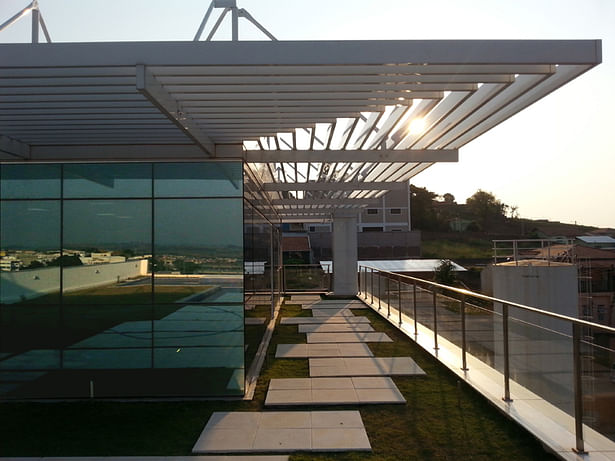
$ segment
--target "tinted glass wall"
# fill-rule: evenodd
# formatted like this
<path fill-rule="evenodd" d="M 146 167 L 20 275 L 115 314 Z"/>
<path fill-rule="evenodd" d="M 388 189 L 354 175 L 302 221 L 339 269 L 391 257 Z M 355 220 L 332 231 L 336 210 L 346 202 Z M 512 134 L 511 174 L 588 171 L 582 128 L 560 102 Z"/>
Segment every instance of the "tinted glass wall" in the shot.
<path fill-rule="evenodd" d="M 244 168 L 244 253 L 245 269 L 244 286 L 246 301 L 246 306 L 269 304 L 274 307 L 279 304 L 281 299 L 280 286 L 281 268 L 280 249 L 280 221 L 278 215 L 270 204 L 267 197 L 253 177 L 253 173 L 249 167 Z"/>
<path fill-rule="evenodd" d="M 241 163 L 155 163 L 0 165 L 0 398 L 170 397 L 243 395 L 244 383 L 243 246 L 243 179 Z"/>

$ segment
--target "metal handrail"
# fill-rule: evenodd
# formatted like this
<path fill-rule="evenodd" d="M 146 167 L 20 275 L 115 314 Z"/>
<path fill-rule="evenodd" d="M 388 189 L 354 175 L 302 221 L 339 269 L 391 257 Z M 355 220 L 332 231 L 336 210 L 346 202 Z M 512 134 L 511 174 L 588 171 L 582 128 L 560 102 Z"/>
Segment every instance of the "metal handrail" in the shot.
<path fill-rule="evenodd" d="M 547 311 L 539 308 L 485 295 L 468 290 L 449 286 L 410 276 L 383 270 L 371 266 L 359 265 L 359 282 L 361 278 L 361 273 L 364 272 L 365 283 L 360 284 L 359 296 L 363 290 L 364 299 L 368 300 L 367 273 L 369 269 L 371 278 L 371 304 L 374 304 L 374 292 L 373 275 L 376 270 L 380 286 L 380 278 L 383 274 L 387 276 L 387 287 L 392 279 L 398 282 L 397 292 L 399 301 L 398 309 L 399 319 L 399 327 L 402 327 L 402 313 L 401 286 L 402 282 L 413 285 L 414 322 L 415 337 L 417 335 L 416 292 L 417 284 L 428 291 L 433 291 L 433 316 L 434 350 L 438 351 L 438 322 L 436 297 L 439 291 L 460 294 L 461 311 L 462 345 L 462 370 L 467 371 L 466 349 L 466 297 L 470 296 L 485 301 L 502 304 L 502 328 L 504 352 L 504 393 L 503 400 L 511 404 L 510 390 L 509 323 L 509 308 L 511 307 L 567 322 L 572 325 L 573 359 L 573 371 L 574 419 L 576 446 L 574 450 L 577 454 L 585 454 L 583 431 L 583 394 L 581 356 L 581 345 L 583 341 L 580 328 L 585 327 L 615 335 L 615 328 Z M 387 291 L 387 318 L 390 317 L 391 311 L 390 287 Z M 380 288 L 378 294 L 378 310 L 380 310 Z"/>
<path fill-rule="evenodd" d="M 489 296 L 468 290 L 444 285 L 431 281 L 414 277 L 391 272 L 367 266 L 360 265 L 363 267 L 376 270 L 381 273 L 389 274 L 396 278 L 401 277 L 410 281 L 423 283 L 433 287 L 438 288 L 483 300 L 503 304 L 539 314 L 544 315 L 548 317 L 570 322 L 578 325 L 596 329 L 605 332 L 615 334 L 615 328 L 560 314 L 555 313 L 538 308 L 521 304 L 511 301 Z"/>

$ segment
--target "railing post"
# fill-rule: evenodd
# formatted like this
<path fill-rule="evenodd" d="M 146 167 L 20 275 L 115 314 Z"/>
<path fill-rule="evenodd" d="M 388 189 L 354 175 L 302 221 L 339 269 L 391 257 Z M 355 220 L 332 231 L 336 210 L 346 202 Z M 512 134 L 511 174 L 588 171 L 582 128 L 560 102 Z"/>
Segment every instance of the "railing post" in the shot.
<path fill-rule="evenodd" d="M 400 327 L 402 324 L 402 302 L 401 285 L 402 281 L 401 280 L 401 274 L 398 279 L 398 322 Z"/>
<path fill-rule="evenodd" d="M 286 271 L 286 267 L 284 264 L 282 267 L 282 284 L 284 293 L 288 292 L 287 291 Z"/>
<path fill-rule="evenodd" d="M 582 384 L 581 347 L 581 326 L 573 322 L 573 366 L 575 417 L 575 430 L 576 446 L 574 450 L 577 454 L 587 454 L 584 449 L 583 426 L 583 393 Z"/>
<path fill-rule="evenodd" d="M 434 349 L 437 350 L 439 349 L 438 344 L 438 335 L 437 314 L 437 295 L 436 290 L 434 287 L 433 294 L 433 308 L 434 330 Z"/>
<path fill-rule="evenodd" d="M 370 268 L 370 281 L 371 299 L 371 304 L 373 304 L 374 294 L 373 274 L 373 268 L 374 267 Z"/>
<path fill-rule="evenodd" d="M 390 311 L 391 295 L 390 282 L 391 284 L 391 277 L 389 276 L 387 276 L 387 319 L 390 315 Z"/>
<path fill-rule="evenodd" d="M 365 267 L 364 270 L 364 298 L 366 301 L 368 297 L 367 284 L 367 267 Z"/>
<path fill-rule="evenodd" d="M 381 273 L 382 272 L 378 271 L 378 309 L 380 312 L 381 308 Z"/>
<path fill-rule="evenodd" d="M 414 326 L 414 332 L 415 336 L 418 335 L 417 320 L 417 290 L 416 281 L 414 281 L 413 284 L 413 306 Z"/>
<path fill-rule="evenodd" d="M 461 319 L 462 341 L 462 371 L 468 371 L 466 353 L 467 349 L 466 334 L 466 323 L 465 300 L 465 294 L 462 294 L 461 304 L 460 307 Z"/>
<path fill-rule="evenodd" d="M 502 305 L 503 327 L 503 342 L 504 364 L 504 395 L 503 400 L 507 402 L 511 402 L 510 393 L 510 369 L 509 346 L 508 312 L 508 307 L 507 303 Z"/>
<path fill-rule="evenodd" d="M 359 265 L 358 268 L 358 289 L 359 297 L 361 296 L 362 288 L 361 278 L 361 274 L 362 266 Z"/>

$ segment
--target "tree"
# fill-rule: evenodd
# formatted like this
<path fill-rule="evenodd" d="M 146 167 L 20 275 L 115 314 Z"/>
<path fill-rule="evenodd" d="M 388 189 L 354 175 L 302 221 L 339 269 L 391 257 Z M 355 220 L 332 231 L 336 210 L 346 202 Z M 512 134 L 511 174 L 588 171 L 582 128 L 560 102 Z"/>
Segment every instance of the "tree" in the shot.
<path fill-rule="evenodd" d="M 500 221 L 505 217 L 508 206 L 500 201 L 491 193 L 479 189 L 477 192 L 466 200 L 466 209 L 472 214 L 475 219 L 479 221 L 484 229 L 488 228 L 490 224 Z"/>
<path fill-rule="evenodd" d="M 455 204 L 455 198 L 453 194 L 449 193 L 446 193 L 441 196 L 442 197 L 442 201 L 447 204 Z"/>
<path fill-rule="evenodd" d="M 412 185 L 410 185 L 411 201 L 410 210 L 411 208 L 411 219 L 414 227 L 425 230 L 437 230 L 441 228 L 442 224 L 439 219 L 434 206 L 434 202 L 438 195 L 426 189 Z"/>
<path fill-rule="evenodd" d="M 79 266 L 83 265 L 83 264 L 79 256 L 75 255 L 63 255 L 49 262 L 48 266 L 60 266 L 66 267 L 75 266 Z"/>
<path fill-rule="evenodd" d="M 441 284 L 450 286 L 454 285 L 456 280 L 456 276 L 454 272 L 454 268 L 453 263 L 449 260 L 441 260 L 440 265 L 435 269 L 434 274 L 434 278 L 436 282 Z"/>

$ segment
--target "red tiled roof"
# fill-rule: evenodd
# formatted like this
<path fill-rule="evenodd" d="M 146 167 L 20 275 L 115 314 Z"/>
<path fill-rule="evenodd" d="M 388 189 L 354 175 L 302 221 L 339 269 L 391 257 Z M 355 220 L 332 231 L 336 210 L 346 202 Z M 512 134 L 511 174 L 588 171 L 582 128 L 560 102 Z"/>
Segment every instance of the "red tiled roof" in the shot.
<path fill-rule="evenodd" d="M 310 251 L 310 244 L 308 236 L 301 236 L 297 237 L 282 237 L 282 247 L 283 251 L 298 251 L 302 252 L 306 251 Z"/>

